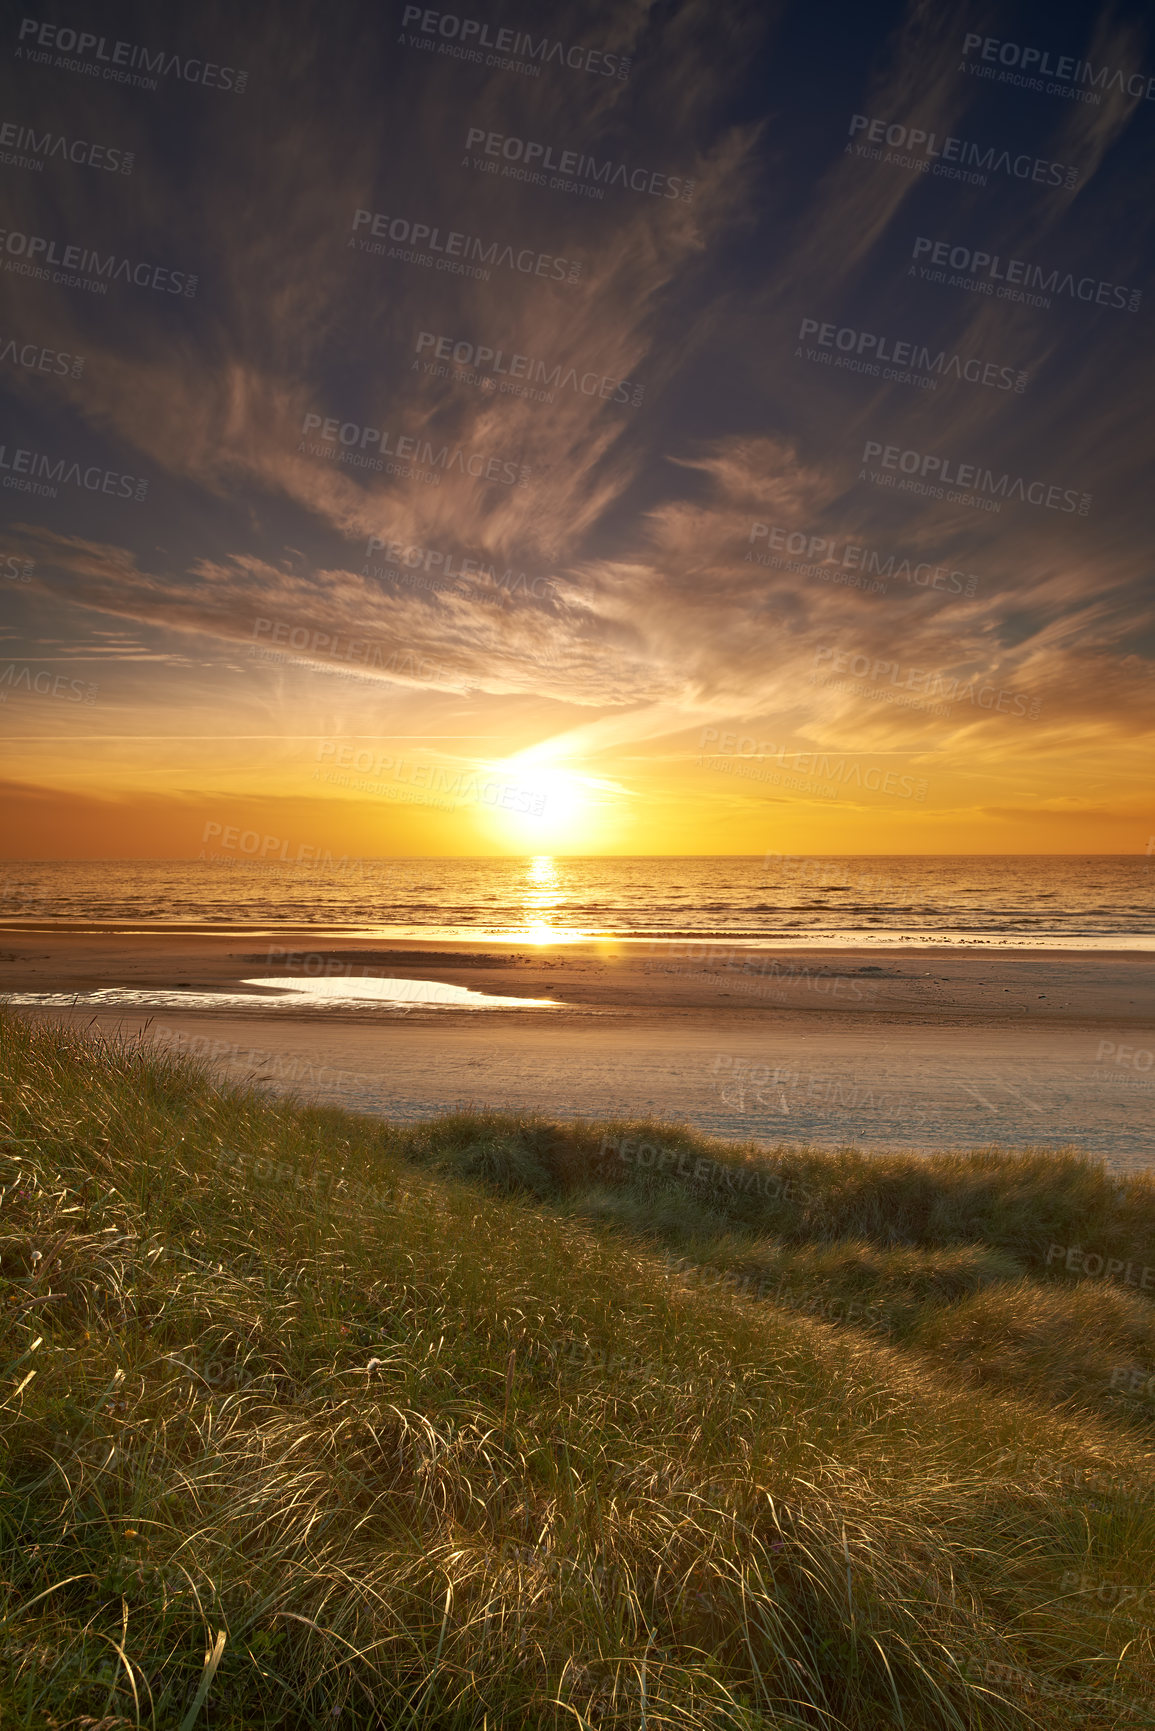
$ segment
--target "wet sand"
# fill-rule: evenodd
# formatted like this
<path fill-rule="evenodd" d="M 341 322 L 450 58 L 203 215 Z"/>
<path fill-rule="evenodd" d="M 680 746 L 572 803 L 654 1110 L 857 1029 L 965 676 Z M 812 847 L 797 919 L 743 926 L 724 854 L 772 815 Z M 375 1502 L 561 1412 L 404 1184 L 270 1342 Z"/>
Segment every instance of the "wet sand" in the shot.
<path fill-rule="evenodd" d="M 542 946 L 319 939 L 318 933 L 228 934 L 57 929 L 0 931 L 0 993 L 88 993 L 111 987 L 164 994 L 160 1003 L 52 1011 L 207 1057 L 221 1076 L 410 1121 L 465 1103 L 565 1117 L 649 1116 L 683 1120 L 721 1136 L 865 1146 L 1080 1145 L 1122 1171 L 1155 1164 L 1151 1124 L 1155 1087 L 1155 971 L 1149 954 L 1100 951 L 756 948 L 710 943 L 593 942 Z M 183 1007 L 183 993 L 252 993 L 246 979 L 344 980 L 352 992 L 366 975 L 437 981 L 507 998 L 551 998 L 555 1008 L 491 1009 L 286 1001 L 266 990 L 267 1010 Z"/>

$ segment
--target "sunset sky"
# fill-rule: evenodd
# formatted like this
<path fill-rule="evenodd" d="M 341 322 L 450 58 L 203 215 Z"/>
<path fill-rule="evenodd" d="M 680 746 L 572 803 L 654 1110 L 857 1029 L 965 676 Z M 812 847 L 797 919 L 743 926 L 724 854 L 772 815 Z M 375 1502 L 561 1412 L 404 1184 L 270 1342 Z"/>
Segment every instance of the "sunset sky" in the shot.
<path fill-rule="evenodd" d="M 262 20 L 235 5 L 51 7 L 8 15 L 0 159 L 3 186 L 0 725 L 5 739 L 5 858 L 194 858 L 211 849 L 281 857 L 513 853 L 1142 853 L 1155 826 L 1152 796 L 1152 213 L 1155 45 L 1144 6 L 690 4 L 426 8 L 285 1 Z"/>

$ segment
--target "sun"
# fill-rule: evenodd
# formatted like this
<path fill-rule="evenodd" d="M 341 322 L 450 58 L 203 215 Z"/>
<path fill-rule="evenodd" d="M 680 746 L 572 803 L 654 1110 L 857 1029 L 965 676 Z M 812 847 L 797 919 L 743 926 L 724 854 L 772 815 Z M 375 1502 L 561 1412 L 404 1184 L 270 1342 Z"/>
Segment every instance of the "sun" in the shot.
<path fill-rule="evenodd" d="M 492 765 L 484 796 L 490 822 L 504 842 L 511 842 L 531 854 L 541 854 L 589 836 L 591 826 L 596 823 L 596 811 L 591 796 L 593 783 L 569 770 L 535 759 L 529 752 Z"/>

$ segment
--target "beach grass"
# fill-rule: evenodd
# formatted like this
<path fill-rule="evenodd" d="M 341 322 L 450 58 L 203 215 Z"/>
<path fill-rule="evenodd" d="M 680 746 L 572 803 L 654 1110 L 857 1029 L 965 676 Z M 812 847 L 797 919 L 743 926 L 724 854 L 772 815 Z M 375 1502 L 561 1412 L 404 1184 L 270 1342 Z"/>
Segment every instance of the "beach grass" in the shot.
<path fill-rule="evenodd" d="M 1146 1367 L 1154 1313 L 1139 1271 L 1155 1234 L 1155 1193 L 1144 1179 L 1120 1183 L 1074 1152 L 910 1157 L 712 1143 L 676 1125 L 564 1125 L 476 1112 L 407 1127 L 220 1088 L 188 1060 L 7 1014 L 0 1017 L 0 1436 L 3 1458 L 0 1726 L 303 1727 L 952 1727 L 1153 1725 L 1155 1455 L 1133 1373 Z M 1069 1246 L 1099 1257 L 1099 1276 L 1068 1269 Z"/>

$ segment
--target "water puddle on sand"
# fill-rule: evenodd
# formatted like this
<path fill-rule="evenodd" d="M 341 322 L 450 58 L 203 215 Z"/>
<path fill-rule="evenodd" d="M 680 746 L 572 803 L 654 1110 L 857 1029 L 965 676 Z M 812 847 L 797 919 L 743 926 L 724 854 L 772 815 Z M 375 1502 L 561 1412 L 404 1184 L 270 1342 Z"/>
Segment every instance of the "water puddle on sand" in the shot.
<path fill-rule="evenodd" d="M 404 1013 L 412 1008 L 428 1006 L 476 1010 L 562 1007 L 556 1000 L 490 994 L 437 981 L 361 976 L 352 979 L 338 978 L 308 979 L 263 978 L 243 980 L 240 984 L 261 990 L 248 992 L 216 992 L 178 989 L 113 987 L 80 992 L 14 993 L 0 995 L 0 1004 L 40 1008 L 95 1008 L 254 1011 L 266 1012 L 279 1009 L 363 1009 L 373 1006 Z"/>
<path fill-rule="evenodd" d="M 281 989 L 295 994 L 299 1000 L 322 999 L 328 1001 L 362 1002 L 369 1001 L 397 1004 L 441 1004 L 453 1007 L 481 1009 L 491 1008 L 558 1007 L 557 1001 L 546 998 L 511 997 L 485 993 L 463 987 L 434 981 L 360 976 L 353 980 L 334 978 L 319 978 L 302 981 L 268 978 L 245 980 L 243 984 L 256 987 Z"/>

